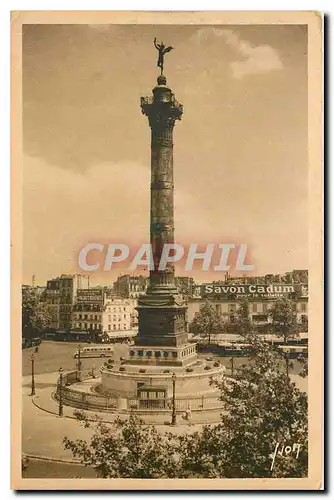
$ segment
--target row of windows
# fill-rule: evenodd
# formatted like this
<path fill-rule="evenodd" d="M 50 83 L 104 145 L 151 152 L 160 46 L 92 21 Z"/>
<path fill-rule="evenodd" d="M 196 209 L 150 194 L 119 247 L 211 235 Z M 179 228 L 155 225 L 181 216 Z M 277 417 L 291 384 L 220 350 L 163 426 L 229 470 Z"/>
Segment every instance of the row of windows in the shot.
<path fill-rule="evenodd" d="M 118 321 L 116 320 L 121 321 L 122 319 L 121 315 L 118 316 L 118 320 L 116 316 L 117 315 L 113 315 L 113 321 L 114 321 Z M 124 313 L 123 318 L 125 321 L 128 317 L 128 315 L 126 314 L 125 315 Z M 109 314 L 108 319 L 110 323 L 112 321 L 111 319 L 111 315 L 110 316 Z"/>
<path fill-rule="evenodd" d="M 101 317 L 100 315 L 96 315 L 90 314 L 90 317 L 87 316 L 89 316 L 88 314 L 82 315 L 83 314 L 78 314 L 78 318 L 79 320 L 83 319 L 88 320 L 88 319 L 97 321 L 101 319 Z"/>
<path fill-rule="evenodd" d="M 127 307 L 107 307 L 107 311 L 110 312 L 116 313 L 118 308 L 118 312 L 125 312 L 127 311 Z"/>
<path fill-rule="evenodd" d="M 123 323 L 123 328 L 121 328 L 121 324 L 119 323 L 118 325 L 114 324 L 113 325 L 109 324 L 108 327 L 108 331 L 115 330 L 122 330 L 120 329 L 126 330 L 128 329 L 128 325 L 124 324 Z M 110 327 L 112 326 L 113 328 Z"/>
<path fill-rule="evenodd" d="M 89 330 L 102 330 L 102 325 L 100 324 L 94 323 L 96 324 L 90 323 L 83 323 L 80 322 L 76 323 L 76 328 L 80 329 Z"/>
<path fill-rule="evenodd" d="M 255 302 L 250 304 L 250 312 L 255 313 L 261 312 L 265 314 L 267 314 L 270 307 L 270 305 L 266 303 L 255 303 Z M 303 312 L 307 312 L 307 302 L 303 302 L 296 305 L 297 311 Z M 228 313 L 232 313 L 236 312 L 237 308 L 237 304 L 228 304 Z M 223 313 L 222 312 L 222 304 L 215 304 L 216 312 L 219 314 Z M 202 308 L 204 305 L 201 304 L 200 308 Z"/>

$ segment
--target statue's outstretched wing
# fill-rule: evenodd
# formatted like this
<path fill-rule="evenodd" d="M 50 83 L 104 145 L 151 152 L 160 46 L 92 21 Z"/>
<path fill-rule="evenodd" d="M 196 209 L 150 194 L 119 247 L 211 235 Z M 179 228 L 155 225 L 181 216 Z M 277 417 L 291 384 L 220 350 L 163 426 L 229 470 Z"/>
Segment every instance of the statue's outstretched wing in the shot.
<path fill-rule="evenodd" d="M 170 46 L 166 48 L 165 49 L 164 51 L 165 53 L 171 51 L 173 48 L 174 47 Z"/>

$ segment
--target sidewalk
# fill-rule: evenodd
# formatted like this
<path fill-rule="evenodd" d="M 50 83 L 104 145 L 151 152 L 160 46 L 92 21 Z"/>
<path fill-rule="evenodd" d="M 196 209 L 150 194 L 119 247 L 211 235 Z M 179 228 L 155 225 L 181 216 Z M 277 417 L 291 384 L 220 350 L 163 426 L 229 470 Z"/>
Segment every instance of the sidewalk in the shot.
<path fill-rule="evenodd" d="M 35 375 L 36 396 L 30 396 L 31 388 L 31 377 L 23 377 L 22 428 L 22 453 L 32 456 L 76 462 L 71 452 L 64 449 L 62 442 L 64 437 L 89 441 L 94 432 L 93 428 L 84 428 L 75 418 L 73 414 L 75 408 L 63 405 L 63 417 L 58 416 L 59 403 L 51 397 L 55 390 L 58 373 Z M 210 418 L 211 422 L 207 422 L 207 417 L 198 413 L 193 413 L 192 418 L 193 425 L 189 426 L 182 418 L 180 414 L 177 415 L 177 426 L 166 425 L 166 421 L 170 423 L 171 415 L 145 415 L 142 419 L 148 424 L 155 424 L 160 433 L 171 432 L 178 434 L 191 433 L 201 429 L 203 425 L 219 421 L 220 410 L 213 410 Z M 103 413 L 94 411 L 84 410 L 85 414 L 92 419 L 97 414 L 105 423 L 112 423 L 117 418 L 117 413 Z M 307 379 L 298 378 L 297 383 L 303 390 L 307 389 Z M 120 414 L 122 419 L 127 419 L 128 415 Z"/>
<path fill-rule="evenodd" d="M 43 375 L 38 375 L 35 382 L 36 388 L 36 395 L 33 399 L 33 402 L 39 409 L 58 416 L 59 404 L 52 396 L 56 388 L 57 373 L 53 374 L 48 374 L 44 383 L 38 382 L 45 379 Z M 208 413 L 193 412 L 192 417 L 192 423 L 200 429 L 204 424 L 217 423 L 220 419 L 221 409 L 215 409 L 210 412 L 210 417 L 208 420 Z M 170 415 L 162 414 L 149 414 L 141 415 L 140 418 L 148 424 L 153 424 L 159 427 L 163 427 L 167 430 L 170 430 L 170 426 L 165 424 L 171 420 L 171 411 Z M 96 410 L 84 410 L 85 414 L 90 418 L 94 418 L 97 414 L 103 421 L 112 423 L 115 419 L 117 415 L 124 419 L 128 418 L 128 414 L 115 412 L 100 412 Z M 92 384 L 97 382 L 96 378 L 74 384 L 71 387 L 79 389 L 87 393 Z M 74 414 L 75 408 L 63 405 L 63 413 L 65 417 L 74 418 Z M 179 411 L 177 415 L 178 426 L 189 427 L 186 421 L 183 420 Z M 29 380 L 26 387 L 30 387 L 30 382 Z"/>
<path fill-rule="evenodd" d="M 35 378 L 36 396 L 30 396 L 31 388 L 30 377 L 23 377 L 22 430 L 22 452 L 28 456 L 68 461 L 77 463 L 70 451 L 64 449 L 62 442 L 64 437 L 89 441 L 94 432 L 93 428 L 85 428 L 73 417 L 74 407 L 63 406 L 63 417 L 58 417 L 58 402 L 51 397 L 55 389 L 58 373 L 37 375 Z M 162 433 L 169 432 L 180 434 L 189 433 L 201 429 L 203 424 L 196 423 L 190 427 L 178 414 L 177 419 L 180 425 L 173 427 L 164 423 L 170 420 L 168 416 L 164 415 L 155 416 L 145 415 L 145 423 L 150 424 L 152 419 L 160 421 L 155 427 Z M 92 419 L 97 414 L 105 423 L 112 423 L 118 414 L 110 413 L 101 413 L 85 410 L 85 414 Z M 126 419 L 128 415 L 122 414 L 121 418 Z"/>

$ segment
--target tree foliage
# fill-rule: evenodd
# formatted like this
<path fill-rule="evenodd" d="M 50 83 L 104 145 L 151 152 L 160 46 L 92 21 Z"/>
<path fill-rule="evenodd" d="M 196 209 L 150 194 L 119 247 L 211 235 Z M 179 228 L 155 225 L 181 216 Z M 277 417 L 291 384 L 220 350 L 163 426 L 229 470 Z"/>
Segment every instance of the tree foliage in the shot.
<path fill-rule="evenodd" d="M 229 321 L 225 325 L 225 331 L 229 333 L 239 334 L 239 335 L 243 336 L 247 335 L 256 330 L 250 318 L 249 309 L 249 304 L 247 300 L 242 300 L 239 305 L 235 312 L 231 317 Z"/>
<path fill-rule="evenodd" d="M 207 300 L 206 300 L 203 305 L 199 312 L 196 313 L 194 318 L 189 327 L 189 332 L 202 335 L 204 338 L 208 338 L 208 342 L 211 343 L 211 336 L 217 334 L 221 333 L 224 329 L 224 324 L 221 316 L 216 310 L 214 306 Z"/>
<path fill-rule="evenodd" d="M 268 314 L 270 321 L 270 329 L 272 333 L 282 338 L 285 344 L 291 339 L 295 338 L 299 332 L 299 326 L 297 320 L 297 316 L 295 302 L 287 298 L 281 298 L 277 299 L 269 309 Z"/>
<path fill-rule="evenodd" d="M 300 330 L 300 326 L 297 321 L 296 305 L 293 301 L 287 298 L 280 298 L 275 301 L 269 309 L 268 314 L 270 321 L 270 332 L 275 335 L 282 338 L 283 343 L 286 344 L 291 340 L 297 337 Z M 293 363 L 290 360 L 289 353 L 281 350 L 280 353 L 285 362 L 286 375 L 289 375 L 289 370 L 293 367 Z"/>
<path fill-rule="evenodd" d="M 209 428 L 197 435 L 183 437 L 186 450 L 197 450 L 191 461 L 187 456 L 186 465 L 195 470 L 205 470 L 212 477 L 241 478 L 246 477 L 302 477 L 307 475 L 307 445 L 308 441 L 307 422 L 307 395 L 299 390 L 287 375 L 282 365 L 280 353 L 274 348 L 266 344 L 256 336 L 246 338 L 253 348 L 250 362 L 243 366 L 233 379 L 225 377 L 218 383 L 224 405 L 224 411 L 221 418 L 221 423 L 213 428 Z M 272 470 L 271 469 L 273 456 L 276 446 L 283 447 L 296 445 L 300 445 L 300 455 L 291 454 L 286 457 L 276 456 Z"/>
<path fill-rule="evenodd" d="M 50 319 L 50 313 L 47 305 L 33 288 L 26 290 L 22 296 L 22 328 L 23 336 L 28 337 L 35 334 L 39 333 L 48 326 Z"/>
<path fill-rule="evenodd" d="M 239 370 L 233 379 L 225 375 L 216 382 L 224 408 L 219 424 L 204 426 L 201 430 L 187 434 L 176 435 L 171 433 L 162 434 L 153 427 L 146 425 L 134 416 L 130 416 L 128 421 L 117 420 L 112 426 L 98 421 L 91 442 L 64 440 L 66 448 L 71 450 L 75 457 L 80 457 L 83 463 L 95 467 L 100 477 L 183 478 L 259 478 L 282 477 L 304 477 L 307 473 L 308 452 L 307 395 L 298 389 L 286 373 L 280 352 L 274 347 L 267 344 L 256 335 L 250 333 L 245 335 L 245 339 L 252 347 L 250 360 Z M 277 453 L 273 464 L 275 448 L 298 445 L 301 450 L 297 459 L 295 452 L 283 457 Z M 77 416 L 87 426 L 91 425 L 80 411 Z"/>
<path fill-rule="evenodd" d="M 173 443 L 174 437 L 160 434 L 154 426 L 145 425 L 143 421 L 131 414 L 128 420 L 116 419 L 112 425 L 108 425 L 97 418 L 93 424 L 89 421 L 83 412 L 78 411 L 75 416 L 87 427 L 94 426 L 94 433 L 89 444 L 82 440 L 73 441 L 66 437 L 64 439 L 65 448 L 71 450 L 74 457 L 80 457 L 83 464 L 94 467 L 98 476 L 104 478 L 148 478 L 177 477 L 177 461 L 174 456 L 175 450 Z"/>

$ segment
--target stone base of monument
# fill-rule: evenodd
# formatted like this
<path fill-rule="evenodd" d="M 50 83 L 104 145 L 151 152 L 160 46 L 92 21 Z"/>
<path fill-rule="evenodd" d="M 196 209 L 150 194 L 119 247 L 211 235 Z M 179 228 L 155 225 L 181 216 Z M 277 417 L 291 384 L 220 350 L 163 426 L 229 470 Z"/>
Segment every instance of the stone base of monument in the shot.
<path fill-rule="evenodd" d="M 141 387 L 144 386 L 147 393 L 152 392 L 151 397 L 148 393 L 147 399 L 155 399 L 172 398 L 173 392 L 173 376 L 175 373 L 175 394 L 176 398 L 203 398 L 214 397 L 217 393 L 217 389 L 213 382 L 221 377 L 225 369 L 218 361 L 207 361 L 199 360 L 195 357 L 194 362 L 185 366 L 170 366 L 145 363 L 136 365 L 132 361 L 129 363 L 125 361 L 119 363 L 115 362 L 110 363 L 106 362 L 100 369 L 101 377 L 101 384 L 98 389 L 99 393 L 111 396 L 117 396 L 127 398 L 136 398 L 141 391 Z"/>
<path fill-rule="evenodd" d="M 208 357 L 206 361 L 198 360 L 186 367 L 179 366 L 167 367 L 156 365 L 139 365 L 129 364 L 123 359 L 108 361 L 100 368 L 101 379 L 94 379 L 83 377 L 83 382 L 71 382 L 71 374 L 66 375 L 69 379 L 69 385 L 63 386 L 62 391 L 63 404 L 78 408 L 94 411 L 121 414 L 135 414 L 151 423 L 163 423 L 164 419 L 170 418 L 174 403 L 179 423 L 183 423 L 182 416 L 188 408 L 193 412 L 194 422 L 206 423 L 219 421 L 219 414 L 223 404 L 219 399 L 219 394 L 213 382 L 220 379 L 226 369 L 217 362 Z M 173 400 L 173 383 L 175 383 L 175 400 Z M 59 383 L 55 397 L 59 398 Z"/>

